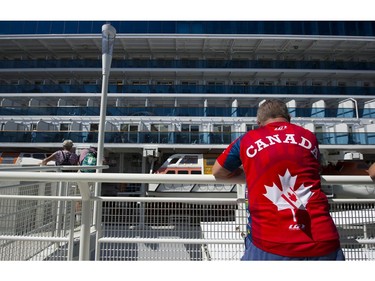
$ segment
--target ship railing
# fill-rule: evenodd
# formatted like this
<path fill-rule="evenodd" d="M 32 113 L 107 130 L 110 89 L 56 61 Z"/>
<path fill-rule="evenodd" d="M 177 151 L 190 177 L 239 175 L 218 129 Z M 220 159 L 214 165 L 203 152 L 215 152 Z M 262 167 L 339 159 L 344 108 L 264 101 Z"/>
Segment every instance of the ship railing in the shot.
<path fill-rule="evenodd" d="M 243 251 L 243 239 L 246 235 L 247 214 L 246 209 L 246 201 L 241 192 L 234 198 L 205 198 L 181 197 L 177 198 L 157 197 L 124 197 L 95 195 L 94 188 L 99 183 L 141 183 L 188 184 L 192 183 L 209 184 L 233 183 L 241 185 L 245 183 L 226 180 L 220 181 L 209 175 L 174 175 L 123 173 L 92 173 L 25 171 L 0 171 L 0 260 L 200 260 L 239 260 Z M 375 260 L 375 199 L 333 199 L 329 199 L 331 214 L 339 230 L 343 249 L 348 260 Z M 336 185 L 368 185 L 373 184 L 369 176 L 322 176 L 322 183 Z"/>

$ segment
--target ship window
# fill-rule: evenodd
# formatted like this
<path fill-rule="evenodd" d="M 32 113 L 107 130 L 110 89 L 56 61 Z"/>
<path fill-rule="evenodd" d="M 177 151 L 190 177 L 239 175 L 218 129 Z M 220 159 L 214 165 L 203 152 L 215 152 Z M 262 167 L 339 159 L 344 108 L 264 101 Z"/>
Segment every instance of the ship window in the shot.
<path fill-rule="evenodd" d="M 186 156 L 181 160 L 181 164 L 197 164 L 198 162 L 198 156 Z"/>
<path fill-rule="evenodd" d="M 182 124 L 181 127 L 181 132 L 199 132 L 199 127 L 198 125 Z"/>
<path fill-rule="evenodd" d="M 286 84 L 286 86 L 297 86 L 298 84 L 298 82 L 296 81 L 287 81 Z"/>
<path fill-rule="evenodd" d="M 124 132 L 134 132 L 138 131 L 138 125 L 122 124 L 120 126 L 120 130 Z"/>
<path fill-rule="evenodd" d="M 71 124 L 69 123 L 61 123 L 60 126 L 60 131 L 69 131 L 71 128 Z"/>
<path fill-rule="evenodd" d="M 246 130 L 248 131 L 256 129 L 259 127 L 257 124 L 246 124 Z"/>
<path fill-rule="evenodd" d="M 37 124 L 35 123 L 31 123 L 30 126 L 30 130 L 33 130 L 31 131 L 36 130 L 37 130 Z"/>
<path fill-rule="evenodd" d="M 40 159 L 44 159 L 45 158 L 45 154 L 41 153 L 34 153 L 33 156 L 33 158 Z"/>
<path fill-rule="evenodd" d="M 249 84 L 249 82 L 247 81 L 233 81 L 233 85 L 240 86 L 248 86 Z"/>
<path fill-rule="evenodd" d="M 99 125 L 98 123 L 94 123 L 90 124 L 90 131 L 98 131 Z"/>
<path fill-rule="evenodd" d="M 176 164 L 180 158 L 172 158 L 170 162 L 170 164 Z"/>
<path fill-rule="evenodd" d="M 164 124 L 151 124 L 151 131 L 154 132 L 168 132 L 168 125 Z"/>
<path fill-rule="evenodd" d="M 175 171 L 173 170 L 169 170 L 165 173 L 168 174 L 175 174 Z"/>
<path fill-rule="evenodd" d="M 179 169 L 178 174 L 189 174 L 187 170 L 180 170 Z"/>
<path fill-rule="evenodd" d="M 259 85 L 262 86 L 272 86 L 273 85 L 273 81 L 259 81 Z"/>
<path fill-rule="evenodd" d="M 201 174 L 201 171 L 197 170 L 193 170 L 192 169 L 191 174 Z"/>
<path fill-rule="evenodd" d="M 148 85 L 148 82 L 146 81 L 132 81 L 131 84 L 134 85 Z"/>
<path fill-rule="evenodd" d="M 181 81 L 181 85 L 196 85 L 199 83 L 196 81 Z"/>
<path fill-rule="evenodd" d="M 156 84 L 159 85 L 172 85 L 175 83 L 172 81 L 157 81 Z"/>
<path fill-rule="evenodd" d="M 208 81 L 207 84 L 210 85 L 225 85 L 224 81 Z"/>

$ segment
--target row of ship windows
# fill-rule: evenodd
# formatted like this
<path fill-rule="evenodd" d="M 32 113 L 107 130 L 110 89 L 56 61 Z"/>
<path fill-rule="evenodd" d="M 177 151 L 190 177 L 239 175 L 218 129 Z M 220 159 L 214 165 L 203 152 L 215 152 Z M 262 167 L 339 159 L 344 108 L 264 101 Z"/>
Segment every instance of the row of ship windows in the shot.
<path fill-rule="evenodd" d="M 375 36 L 375 23 L 372 21 L 112 21 L 111 23 L 118 33 L 152 33 L 193 34 L 287 34 L 320 35 L 337 35 L 360 36 Z M 0 34 L 80 34 L 85 33 L 100 34 L 103 25 L 109 22 L 101 21 L 0 21 Z"/>
<path fill-rule="evenodd" d="M 173 124 L 169 122 L 161 123 L 152 122 L 146 123 L 124 123 L 114 124 L 110 122 L 106 122 L 106 133 L 117 132 L 127 132 L 131 133 L 144 132 L 159 132 L 163 133 L 170 132 L 177 132 L 200 133 L 207 130 L 209 127 L 211 133 L 222 133 L 229 134 L 239 130 L 238 128 L 244 128 L 248 131 L 258 128 L 258 124 L 254 123 L 247 123 L 226 124 L 214 123 L 202 125 L 193 122 L 189 123 L 179 123 Z M 94 122 L 84 124 L 77 122 L 62 122 L 57 125 L 51 122 L 47 122 L 42 120 L 38 122 L 22 123 L 18 123 L 11 120 L 9 121 L 0 123 L 0 131 L 7 132 L 30 132 L 49 132 L 98 132 L 99 128 L 99 124 Z M 308 122 L 300 123 L 296 123 L 314 132 L 322 133 L 323 132 L 332 132 L 332 127 L 335 132 L 360 132 L 365 129 L 366 132 L 375 131 L 375 125 L 371 123 L 367 124 L 347 124 L 339 121 L 335 123 L 312 123 Z"/>
<path fill-rule="evenodd" d="M 206 107 L 153 107 L 107 107 L 106 116 L 157 116 L 180 117 L 186 116 L 191 117 L 256 117 L 257 107 Z M 43 116 L 47 115 L 52 116 L 100 116 L 100 107 L 74 106 L 59 106 L 57 107 L 49 106 L 29 107 L 4 105 L 6 106 L 0 106 L 0 116 Z M 323 107 L 299 108 L 289 107 L 289 111 L 292 117 L 323 118 L 334 118 L 338 117 L 343 118 L 375 118 L 375 108 L 366 108 L 360 107 L 357 109 L 350 107 L 325 108 Z"/>
<path fill-rule="evenodd" d="M 220 59 L 188 59 L 182 59 L 178 60 L 174 59 L 139 59 L 134 58 L 130 59 L 113 59 L 110 67 L 114 70 L 128 68 L 147 68 L 152 69 L 156 68 L 169 69 L 176 68 L 176 72 L 179 69 L 205 69 L 205 71 L 221 69 L 259 69 L 257 68 L 275 70 L 279 69 L 302 70 L 308 70 L 312 69 L 317 70 L 348 70 L 353 71 L 362 70 L 366 71 L 375 70 L 375 63 L 362 58 L 355 61 L 337 61 L 313 60 L 294 60 L 260 59 L 256 60 L 234 59 L 230 60 Z M 10 60 L 0 60 L 0 67 L 5 69 L 24 68 L 33 68 L 42 70 L 46 68 L 60 69 L 64 71 L 64 68 L 93 69 L 102 67 L 102 63 L 101 59 L 96 60 L 90 59 L 84 59 L 80 60 L 74 59 L 70 60 L 66 59 L 55 60 L 43 59 L 26 60 L 22 59 L 14 59 Z"/>
<path fill-rule="evenodd" d="M 186 86 L 222 86 L 226 85 L 231 86 L 280 86 L 328 86 L 335 87 L 358 86 L 369 87 L 372 85 L 373 81 L 354 81 L 356 82 L 340 81 L 304 80 L 305 81 L 290 80 L 292 81 L 284 80 L 285 81 L 277 80 L 243 80 L 235 81 L 237 80 L 229 81 L 206 81 L 204 82 L 191 80 L 189 81 L 174 81 L 170 80 L 156 81 L 152 81 L 132 80 L 128 81 L 122 80 L 117 80 L 109 79 L 109 86 L 156 86 L 179 86 L 177 85 Z M 101 85 L 101 80 L 84 80 L 80 81 L 66 80 L 31 80 L 33 81 L 27 80 L 10 79 L 8 80 L 0 80 L 0 88 L 4 85 L 24 85 L 53 86 L 54 84 L 59 85 Z"/>
<path fill-rule="evenodd" d="M 238 132 L 234 133 L 228 132 L 146 132 L 139 131 L 135 132 L 105 132 L 104 142 L 109 143 L 131 143 L 135 144 L 139 143 L 170 144 L 229 144 L 245 132 Z M 98 132 L 67 132 L 45 131 L 25 131 L 21 132 L 9 131 L 0 131 L 0 143 L 60 143 L 66 139 L 70 139 L 75 143 L 98 143 Z M 350 144 L 355 145 L 375 145 L 375 132 L 336 132 L 314 132 L 320 144 L 346 145 Z"/>
<path fill-rule="evenodd" d="M 108 87 L 108 93 L 166 93 L 170 94 L 177 93 L 195 93 L 200 94 L 204 93 L 211 94 L 272 94 L 295 95 L 311 95 L 315 94 L 332 95 L 375 95 L 375 86 L 374 82 L 367 81 L 361 82 L 354 82 L 350 85 L 346 82 L 334 83 L 337 85 L 326 86 L 321 82 L 308 83 L 304 86 L 300 85 L 295 86 L 294 83 L 286 85 L 271 85 L 273 81 L 266 81 L 258 83 L 260 85 L 246 85 L 245 81 L 243 85 L 223 85 L 219 83 L 204 85 L 124 85 L 120 84 L 116 85 L 110 84 Z M 26 84 L 19 85 L 19 84 L 12 85 L 0 84 L 0 93 L 101 93 L 101 84 L 93 85 L 68 84 L 50 85 Z"/>

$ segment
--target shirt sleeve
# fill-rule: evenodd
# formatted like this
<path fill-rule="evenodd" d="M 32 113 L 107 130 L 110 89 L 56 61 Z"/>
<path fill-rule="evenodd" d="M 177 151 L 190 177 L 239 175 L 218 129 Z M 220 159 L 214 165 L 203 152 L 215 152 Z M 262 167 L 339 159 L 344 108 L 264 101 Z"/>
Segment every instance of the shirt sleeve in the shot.
<path fill-rule="evenodd" d="M 241 136 L 231 143 L 223 152 L 217 159 L 217 162 L 224 168 L 231 172 L 232 172 L 239 168 L 242 164 L 242 162 L 240 158 L 240 144 L 242 137 L 243 136 Z"/>

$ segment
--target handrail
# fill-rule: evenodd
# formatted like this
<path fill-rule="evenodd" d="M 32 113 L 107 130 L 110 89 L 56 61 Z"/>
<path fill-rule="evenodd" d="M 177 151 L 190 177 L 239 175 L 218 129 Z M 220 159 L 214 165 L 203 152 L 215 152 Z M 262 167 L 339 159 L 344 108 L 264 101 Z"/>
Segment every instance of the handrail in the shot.
<path fill-rule="evenodd" d="M 51 171 L 72 170 L 91 169 L 98 169 L 103 170 L 101 169 L 106 169 L 110 166 L 106 165 L 92 166 L 75 165 L 61 166 L 48 165 L 44 166 L 36 165 L 11 165 L 7 166 L 0 166 L 0 171 Z"/>
<path fill-rule="evenodd" d="M 136 183 L 166 183 L 185 184 L 193 182 L 201 184 L 218 183 L 223 183 L 244 184 L 245 180 L 225 179 L 217 179 L 212 175 L 182 175 L 160 174 L 125 173 L 86 173 L 64 172 L 49 173 L 21 172 L 0 171 L 0 180 L 18 181 L 21 179 L 24 181 L 43 181 L 94 182 L 119 183 L 119 182 Z M 369 176 L 337 175 L 321 175 L 322 185 L 335 184 L 374 184 L 374 183 Z"/>

